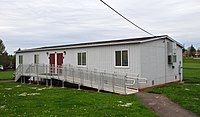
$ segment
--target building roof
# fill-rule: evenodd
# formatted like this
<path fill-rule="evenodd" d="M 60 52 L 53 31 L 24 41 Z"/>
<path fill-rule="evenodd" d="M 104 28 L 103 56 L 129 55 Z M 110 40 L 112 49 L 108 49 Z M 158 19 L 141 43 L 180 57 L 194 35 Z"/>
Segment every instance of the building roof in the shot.
<path fill-rule="evenodd" d="M 121 39 L 113 40 L 103 41 L 91 42 L 83 43 L 73 44 L 63 45 L 53 46 L 41 47 L 37 48 L 27 49 L 16 51 L 16 53 L 21 53 L 30 52 L 41 51 L 58 50 L 64 49 L 81 48 L 91 47 L 102 46 L 114 45 L 131 44 L 136 44 L 148 42 L 157 40 L 162 39 L 168 39 L 172 41 L 178 43 L 176 44 L 182 48 L 184 48 L 182 47 L 184 46 L 170 37 L 166 35 L 161 35 L 163 36 L 157 36 L 145 37 L 137 38 Z"/>

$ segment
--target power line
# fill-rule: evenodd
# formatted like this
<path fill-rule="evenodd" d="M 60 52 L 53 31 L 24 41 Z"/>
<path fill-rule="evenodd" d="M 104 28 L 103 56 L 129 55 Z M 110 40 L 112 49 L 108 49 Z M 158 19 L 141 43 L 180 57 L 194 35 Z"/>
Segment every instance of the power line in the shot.
<path fill-rule="evenodd" d="M 102 0 L 100 0 L 100 1 L 112 10 L 119 15 L 124 19 L 130 23 L 138 28 L 144 32 L 152 36 L 155 36 L 153 34 L 147 31 L 136 24 L 131 21 L 120 13 L 113 8 L 105 2 Z"/>

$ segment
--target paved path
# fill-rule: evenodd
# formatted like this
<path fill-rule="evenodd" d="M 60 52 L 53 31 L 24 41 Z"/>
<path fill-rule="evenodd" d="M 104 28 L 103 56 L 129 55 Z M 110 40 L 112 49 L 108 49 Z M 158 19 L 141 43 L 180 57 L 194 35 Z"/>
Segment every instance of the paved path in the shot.
<path fill-rule="evenodd" d="M 162 95 L 158 94 L 147 93 L 143 92 L 139 92 L 135 94 L 142 100 L 144 104 L 148 107 L 158 115 L 161 117 L 199 117 L 193 113 L 192 112 L 187 110 L 183 108 L 177 104 L 171 101 L 166 97 Z"/>
<path fill-rule="evenodd" d="M 7 82 L 14 82 L 14 80 L 0 80 L 0 83 Z"/>

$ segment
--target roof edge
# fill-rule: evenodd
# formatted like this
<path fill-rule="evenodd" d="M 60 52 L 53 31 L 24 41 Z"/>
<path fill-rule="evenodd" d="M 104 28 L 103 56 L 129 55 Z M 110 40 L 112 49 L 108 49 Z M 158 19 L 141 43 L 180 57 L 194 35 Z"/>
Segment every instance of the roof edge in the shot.
<path fill-rule="evenodd" d="M 184 48 L 183 45 L 173 39 L 167 35 L 163 35 L 159 36 L 155 36 L 147 37 L 135 38 L 121 39 L 115 40 L 101 41 L 91 42 L 81 43 L 65 45 L 52 46 L 44 47 L 34 48 L 30 49 L 26 49 L 19 51 L 15 51 L 16 54 L 19 53 L 31 52 L 38 51 L 44 51 L 57 50 L 61 49 L 61 50 L 65 49 L 82 48 L 90 47 L 103 46 L 115 45 L 130 44 L 145 43 L 150 41 L 154 41 L 159 39 L 163 39 L 166 38 L 172 41 L 177 43 L 177 45 L 178 45 L 182 48 Z"/>

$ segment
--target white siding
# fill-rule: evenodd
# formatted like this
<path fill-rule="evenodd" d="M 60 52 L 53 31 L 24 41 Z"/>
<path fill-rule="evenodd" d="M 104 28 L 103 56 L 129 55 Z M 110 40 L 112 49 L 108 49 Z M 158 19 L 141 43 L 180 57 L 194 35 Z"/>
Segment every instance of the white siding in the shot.
<path fill-rule="evenodd" d="M 87 63 L 86 67 L 89 69 L 95 69 L 104 71 L 105 70 L 108 72 L 115 72 L 113 71 L 127 73 L 135 75 L 140 73 L 139 69 L 140 70 L 139 66 L 140 64 L 139 45 L 131 44 L 133 45 L 127 45 L 109 46 L 95 47 L 89 48 L 71 49 L 66 50 L 67 53 L 65 61 L 66 64 L 70 64 L 77 67 L 77 53 L 80 52 L 87 52 Z M 118 50 L 122 50 L 125 49 L 129 51 L 129 68 L 119 68 L 115 67 L 115 62 L 114 64 L 115 58 L 115 51 Z"/>
<path fill-rule="evenodd" d="M 163 41 L 164 40 L 157 40 L 159 41 L 154 41 L 142 44 L 141 49 L 141 68 L 142 74 L 141 72 L 141 77 L 148 78 L 148 83 L 144 86 L 140 86 L 143 87 L 150 86 L 152 85 L 152 81 L 154 80 L 154 84 L 161 84 L 165 82 L 165 56 L 164 58 L 165 52 L 165 47 Z"/>
<path fill-rule="evenodd" d="M 34 62 L 34 54 L 32 53 L 18 53 L 20 54 L 16 54 L 16 68 L 19 64 L 19 56 L 22 55 L 23 57 L 23 64 L 33 64 Z"/>
<path fill-rule="evenodd" d="M 182 65 L 182 50 L 178 45 L 175 50 L 174 48 L 174 53 L 176 53 L 177 57 L 177 61 L 175 63 L 171 64 L 167 64 L 166 67 L 166 82 L 171 82 L 179 80 L 181 80 L 179 76 L 179 69 L 178 71 L 179 67 L 179 62 L 181 62 L 181 67 Z M 174 68 L 171 67 L 174 66 Z"/>
<path fill-rule="evenodd" d="M 80 67 L 77 64 L 77 53 L 80 52 L 85 52 L 87 53 L 86 62 L 87 63 L 86 67 L 89 69 L 95 69 L 103 71 L 105 70 L 108 72 L 117 72 L 128 73 L 129 75 L 133 75 L 135 76 L 139 74 L 140 74 L 140 45 L 138 44 L 128 44 L 126 45 L 105 46 L 98 47 L 82 48 L 71 49 L 61 50 L 49 51 L 48 50 L 49 55 L 46 54 L 47 52 L 48 51 L 33 52 L 22 53 L 16 54 L 16 56 L 23 55 L 24 59 L 24 64 L 34 64 L 34 54 L 38 54 L 39 56 L 39 64 L 49 64 L 49 56 L 52 53 L 62 53 L 65 51 L 66 51 L 66 55 L 63 54 L 64 60 L 63 59 L 63 64 L 68 64 L 72 65 L 76 67 Z M 128 54 L 129 58 L 128 64 L 129 62 L 129 68 L 119 68 L 115 67 L 115 51 L 118 50 L 125 50 L 123 49 L 128 50 L 129 56 Z M 18 66 L 18 61 L 17 59 L 16 65 Z"/>
<path fill-rule="evenodd" d="M 182 50 L 178 45 L 175 51 L 177 55 L 177 62 L 172 64 L 168 64 L 167 56 L 168 58 L 167 49 L 167 42 L 170 40 L 156 40 L 158 41 L 154 41 L 142 44 L 141 49 L 141 77 L 143 77 L 148 78 L 148 82 L 147 85 L 140 86 L 142 87 L 140 88 L 147 87 L 154 85 L 152 83 L 153 81 L 155 86 L 156 85 L 162 84 L 175 81 L 180 80 L 178 70 L 180 60 L 182 64 Z M 174 66 L 174 68 L 171 67 Z M 177 77 L 177 79 L 174 78 Z"/>
<path fill-rule="evenodd" d="M 77 53 L 80 52 L 86 52 L 86 61 L 87 65 L 85 67 L 89 69 L 95 69 L 108 72 L 128 73 L 129 75 L 136 76 L 136 75 L 143 78 L 147 78 L 149 82 L 145 85 L 140 85 L 141 88 L 152 86 L 152 81 L 154 81 L 154 85 L 165 84 L 163 83 L 171 82 L 176 80 L 180 80 L 181 77 L 182 79 L 182 73 L 179 77 L 179 60 L 181 63 L 181 67 L 182 65 L 182 50 L 178 45 L 176 48 L 175 52 L 177 55 L 177 62 L 173 64 L 174 68 L 173 69 L 171 64 L 168 64 L 167 57 L 168 56 L 167 51 L 167 42 L 169 42 L 169 40 L 165 39 L 165 42 L 163 38 L 163 40 L 158 40 L 150 42 L 139 44 L 114 45 L 106 46 L 93 47 L 81 48 L 69 49 L 61 50 L 43 51 L 35 52 L 17 53 L 16 56 L 16 68 L 19 64 L 19 55 L 23 55 L 23 64 L 34 64 L 34 55 L 37 54 L 39 55 L 39 64 L 49 64 L 49 55 L 52 53 L 62 53 L 64 58 L 63 63 L 64 65 L 69 64 L 78 67 L 77 62 Z M 115 51 L 117 50 L 128 50 L 129 55 L 128 53 L 129 61 L 128 60 L 129 67 L 127 68 L 121 68 L 115 67 Z M 57 58 L 56 54 L 55 55 L 55 59 L 57 62 Z M 65 56 L 64 52 L 65 50 L 66 54 Z M 175 76 L 177 76 L 177 79 L 175 79 Z"/>

